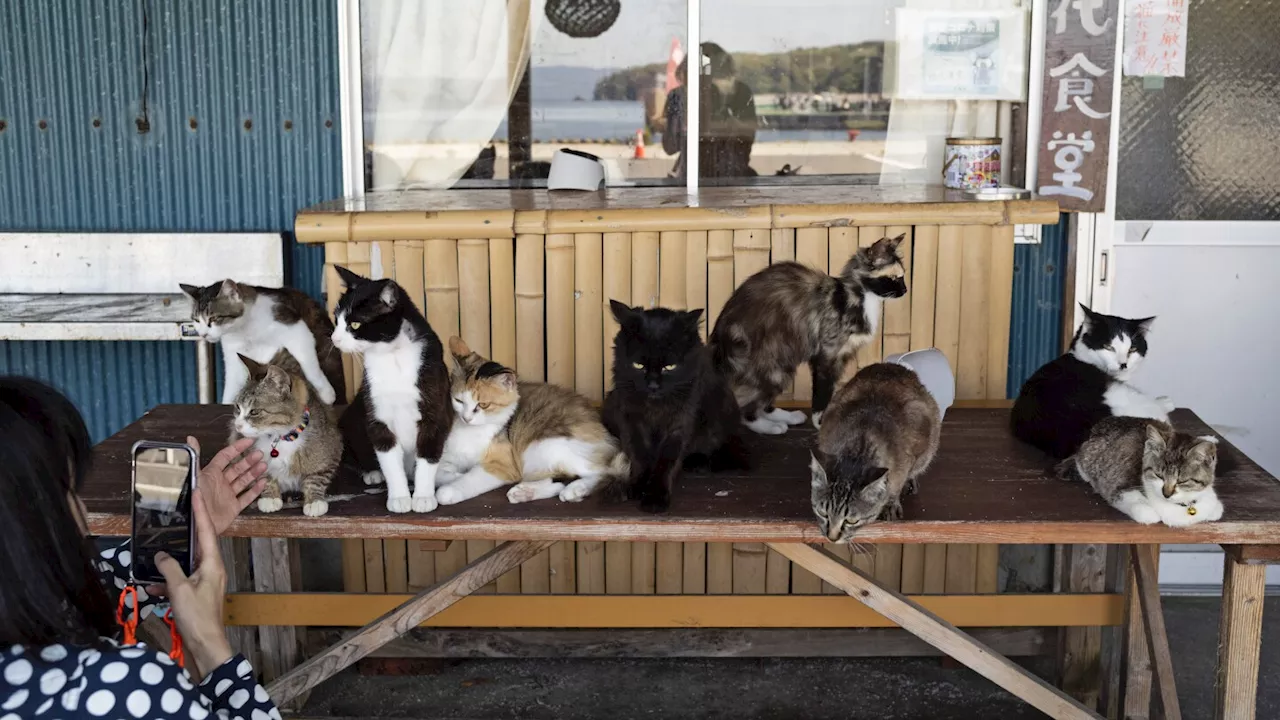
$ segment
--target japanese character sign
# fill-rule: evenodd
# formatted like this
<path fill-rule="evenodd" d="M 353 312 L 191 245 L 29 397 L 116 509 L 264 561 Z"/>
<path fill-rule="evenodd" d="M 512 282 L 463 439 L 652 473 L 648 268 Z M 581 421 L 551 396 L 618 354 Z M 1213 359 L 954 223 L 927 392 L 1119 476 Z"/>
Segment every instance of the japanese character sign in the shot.
<path fill-rule="evenodd" d="M 1187 42 L 1187 18 L 1188 4 L 1186 0 L 1129 0 L 1126 9 L 1127 15 L 1125 27 L 1124 60 L 1124 75 L 1178 77 L 1185 77 L 1185 61 Z"/>
<path fill-rule="evenodd" d="M 1042 195 L 1056 198 L 1064 211 L 1098 212 L 1104 210 L 1115 68 L 1114 52 L 1120 0 L 1051 0 L 1045 47 L 1045 68 L 1042 122 L 1039 132 L 1040 149 L 1035 190 Z"/>

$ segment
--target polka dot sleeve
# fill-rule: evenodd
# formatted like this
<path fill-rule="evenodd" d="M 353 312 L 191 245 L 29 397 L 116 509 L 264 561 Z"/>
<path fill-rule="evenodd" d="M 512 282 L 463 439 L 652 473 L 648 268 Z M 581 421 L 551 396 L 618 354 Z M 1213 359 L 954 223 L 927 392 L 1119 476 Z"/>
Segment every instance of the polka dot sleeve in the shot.
<path fill-rule="evenodd" d="M 108 589 L 113 601 L 129 582 L 132 557 L 129 540 L 120 545 L 104 550 L 100 553 L 97 563 L 105 585 Z M 154 611 L 162 612 L 167 603 L 164 599 L 149 596 L 144 587 L 138 585 L 137 590 L 138 603 L 141 609 L 140 620 L 147 619 Z M 128 606 L 132 604 L 130 599 Z"/>

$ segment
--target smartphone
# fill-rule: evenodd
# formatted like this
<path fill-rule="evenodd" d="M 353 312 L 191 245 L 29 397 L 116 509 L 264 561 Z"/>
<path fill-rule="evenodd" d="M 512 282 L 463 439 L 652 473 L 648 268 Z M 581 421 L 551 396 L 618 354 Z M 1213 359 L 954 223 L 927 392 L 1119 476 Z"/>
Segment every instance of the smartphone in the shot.
<path fill-rule="evenodd" d="M 195 528 L 191 505 L 199 468 L 198 452 L 187 444 L 143 440 L 135 443 L 132 449 L 132 493 L 131 576 L 136 583 L 143 585 L 165 581 L 155 564 L 156 552 L 163 551 L 178 561 L 186 574 L 191 575 Z"/>

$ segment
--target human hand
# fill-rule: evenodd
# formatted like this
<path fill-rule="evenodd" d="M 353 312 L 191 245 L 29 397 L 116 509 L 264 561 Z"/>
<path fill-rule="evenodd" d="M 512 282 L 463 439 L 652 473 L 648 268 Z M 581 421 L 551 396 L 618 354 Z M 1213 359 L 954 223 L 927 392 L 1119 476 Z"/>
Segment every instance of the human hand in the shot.
<path fill-rule="evenodd" d="M 197 488 L 192 497 L 192 512 L 196 526 L 196 536 L 199 552 L 199 565 L 188 578 L 180 564 L 167 553 L 159 552 L 156 556 L 156 566 L 164 577 L 175 623 L 183 641 L 183 646 L 195 665 L 197 679 L 220 666 L 234 656 L 222 621 L 226 587 L 226 574 L 216 535 L 201 489 Z"/>
<path fill-rule="evenodd" d="M 226 531 L 241 511 L 254 502 L 266 486 L 265 475 L 267 468 L 261 451 L 255 450 L 237 461 L 236 459 L 254 445 L 253 438 L 243 438 L 217 452 L 200 471 L 197 486 L 202 491 L 216 536 Z M 190 435 L 186 440 L 198 453 L 200 449 L 198 441 Z"/>

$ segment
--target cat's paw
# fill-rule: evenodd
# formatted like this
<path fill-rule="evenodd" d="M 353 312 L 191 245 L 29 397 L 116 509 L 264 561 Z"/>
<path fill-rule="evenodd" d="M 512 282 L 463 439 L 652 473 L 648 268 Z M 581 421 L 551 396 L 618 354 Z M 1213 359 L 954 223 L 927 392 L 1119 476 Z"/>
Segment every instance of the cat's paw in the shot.
<path fill-rule="evenodd" d="M 257 502 L 257 507 L 260 512 L 267 513 L 277 512 L 283 508 L 283 502 L 282 498 L 270 498 L 260 497 Z"/>
<path fill-rule="evenodd" d="M 1130 516 L 1134 521 L 1144 525 L 1151 525 L 1161 522 L 1160 514 L 1153 508 L 1145 504 L 1134 504 L 1130 509 Z"/>
<path fill-rule="evenodd" d="M 1155 398 L 1157 405 L 1167 413 L 1175 410 L 1176 406 L 1169 396 L 1159 396 Z"/>
<path fill-rule="evenodd" d="M 894 521 L 901 520 L 903 516 L 903 509 L 900 501 L 894 500 L 887 504 L 881 514 L 881 519 L 888 521 Z"/>
<path fill-rule="evenodd" d="M 412 498 L 412 511 L 416 513 L 427 513 L 432 512 L 438 508 L 440 503 L 436 495 L 432 494 L 430 495 L 418 496 Z"/>
<path fill-rule="evenodd" d="M 380 485 L 385 483 L 385 479 L 380 470 L 362 473 L 362 479 L 365 485 Z"/>
<path fill-rule="evenodd" d="M 824 412 L 822 411 L 817 411 L 812 413 L 811 422 L 815 429 L 821 429 L 821 423 Z"/>
<path fill-rule="evenodd" d="M 303 515 L 310 517 L 317 517 L 325 515 L 328 510 L 328 503 L 324 500 L 314 500 L 303 505 Z"/>
<path fill-rule="evenodd" d="M 453 505 L 468 499 L 456 484 L 451 484 L 436 489 L 435 498 L 440 505 Z"/>
<path fill-rule="evenodd" d="M 919 492 L 919 478 L 909 478 L 905 486 L 904 494 L 913 495 Z"/>
<path fill-rule="evenodd" d="M 328 405 L 333 405 L 336 400 L 336 395 L 335 390 L 331 387 L 317 388 L 317 393 L 323 404 Z"/>
<path fill-rule="evenodd" d="M 386 507 L 389 512 L 398 513 L 408 513 L 412 508 L 412 497 L 407 496 L 388 496 Z"/>
<path fill-rule="evenodd" d="M 565 486 L 561 483 L 555 482 L 548 484 L 520 483 L 510 488 L 507 493 L 507 497 L 510 503 L 515 504 L 532 501 L 558 494 Z"/>
<path fill-rule="evenodd" d="M 749 429 L 759 434 L 768 435 L 781 435 L 787 432 L 788 426 L 784 423 L 771 420 L 762 416 L 745 423 Z"/>
<path fill-rule="evenodd" d="M 795 426 L 803 424 L 806 418 L 805 414 L 800 411 L 789 411 L 778 408 L 775 408 L 764 416 L 769 420 L 782 423 L 789 426 Z"/>
<path fill-rule="evenodd" d="M 575 480 L 563 488 L 559 494 L 559 499 L 564 502 L 568 502 L 573 503 L 580 502 L 590 494 L 592 489 L 591 484 L 579 480 Z"/>

